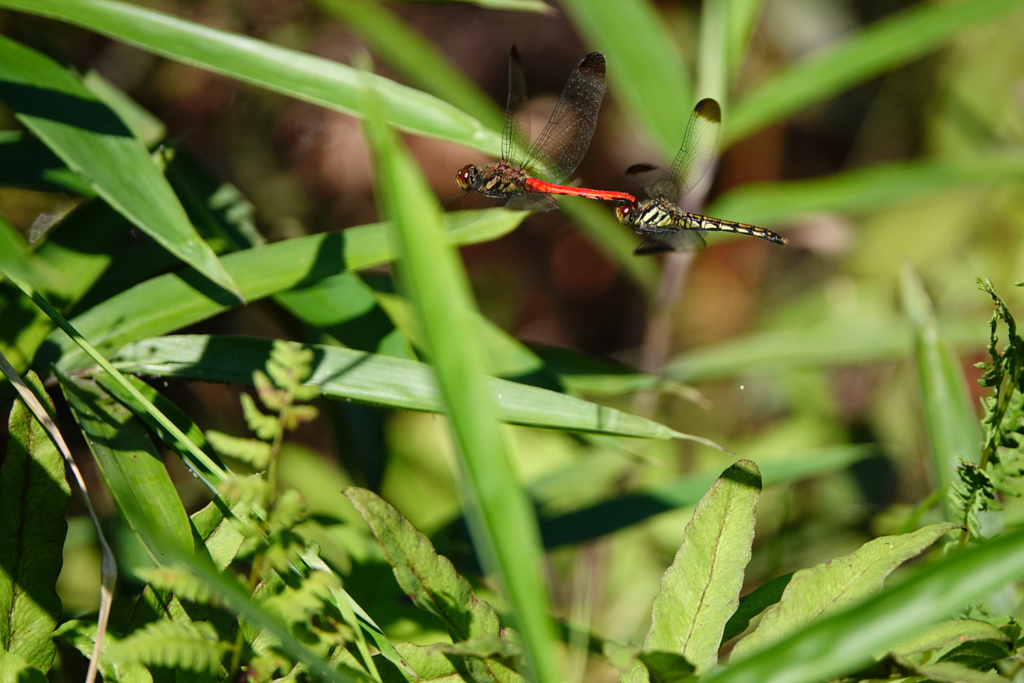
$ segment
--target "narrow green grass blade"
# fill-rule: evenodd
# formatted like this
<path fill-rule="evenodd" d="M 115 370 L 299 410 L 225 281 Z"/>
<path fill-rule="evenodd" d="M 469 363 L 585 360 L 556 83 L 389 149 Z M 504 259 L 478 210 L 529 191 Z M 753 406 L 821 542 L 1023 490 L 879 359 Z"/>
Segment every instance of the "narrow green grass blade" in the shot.
<path fill-rule="evenodd" d="M 937 487 L 944 488 L 957 480 L 956 471 L 960 458 L 972 462 L 977 462 L 983 436 L 971 397 L 958 359 L 952 352 L 941 331 L 931 302 L 922 284 L 910 265 L 906 264 L 901 270 L 900 281 L 903 305 L 913 330 L 915 358 L 921 390 L 921 396 L 932 464 L 930 469 L 937 480 Z"/>
<path fill-rule="evenodd" d="M 98 387 L 58 375 L 63 392 L 87 441 L 106 484 L 125 519 L 160 563 L 167 562 L 166 544 L 171 543 L 185 552 L 192 552 L 193 542 L 189 520 L 171 480 L 144 427 L 131 413 Z M 162 537 L 156 540 L 146 534 L 150 528 L 162 529 Z"/>
<path fill-rule="evenodd" d="M 495 10 L 508 10 L 537 12 L 550 14 L 554 12 L 551 6 L 546 3 L 542 0 L 458 0 L 456 1 L 475 5 L 485 8 Z M 420 2 L 440 2 L 449 0 L 414 0 Z"/>
<path fill-rule="evenodd" d="M 672 564 L 662 577 L 661 588 L 654 602 L 651 628 L 643 645 L 646 652 L 667 652 L 680 655 L 693 665 L 700 676 L 718 664 L 717 653 L 725 625 L 737 607 L 745 569 L 751 556 L 757 505 L 762 487 L 760 473 L 753 462 L 742 459 L 726 470 L 701 499 L 684 531 L 683 540 Z"/>
<path fill-rule="evenodd" d="M 709 215 L 769 226 L 793 219 L 805 213 L 827 211 L 867 212 L 957 188 L 993 185 L 1024 180 L 1024 154 L 1003 154 L 954 159 L 934 159 L 891 163 L 857 169 L 814 180 L 746 184 L 726 193 L 706 208 Z"/>
<path fill-rule="evenodd" d="M 369 0 L 317 0 L 318 5 L 344 22 L 365 41 L 372 51 L 413 85 L 459 108 L 493 130 L 502 130 L 504 113 L 435 47 L 383 4 Z"/>
<path fill-rule="evenodd" d="M 870 663 L 875 657 L 968 604 L 981 600 L 1020 578 L 1020 567 L 1024 565 L 1024 530 L 1019 529 L 947 557 L 941 561 L 917 571 L 898 585 L 841 612 L 827 616 L 770 648 L 708 677 L 705 683 L 814 683 L 835 678 Z"/>
<path fill-rule="evenodd" d="M 88 179 L 95 191 L 135 225 L 176 256 L 231 293 L 238 295 L 237 289 L 210 248 L 195 231 L 173 191 L 145 148 L 113 112 L 99 100 L 79 81 L 54 61 L 9 39 L 0 37 L 0 99 L 15 112 L 16 117 L 72 169 Z"/>
<path fill-rule="evenodd" d="M 391 220 L 401 268 L 399 281 L 417 310 L 417 316 L 436 375 L 436 381 L 451 428 L 464 480 L 461 484 L 463 502 L 473 539 L 487 569 L 497 572 L 515 620 L 521 631 L 526 655 L 538 683 L 554 683 L 560 679 L 554 655 L 555 629 L 549 615 L 548 591 L 541 572 L 541 551 L 536 519 L 508 458 L 505 441 L 498 427 L 499 414 L 494 394 L 484 373 L 484 358 L 476 339 L 477 319 L 465 272 L 444 234 L 434 197 L 411 156 L 377 115 L 366 117 L 366 132 L 375 164 L 379 200 L 384 213 Z M 372 92 L 365 105 L 375 110 L 379 105 Z"/>
<path fill-rule="evenodd" d="M 663 19 L 649 0 L 568 0 L 561 5 L 578 30 L 584 35 L 589 46 L 604 53 L 606 57 L 610 88 L 625 107 L 629 109 L 665 151 L 665 158 L 669 160 L 679 147 L 688 118 L 694 104 L 693 87 L 681 53 L 668 33 Z M 651 161 L 637 158 L 636 162 Z"/>
<path fill-rule="evenodd" d="M 724 145 L 732 143 L 870 78 L 898 67 L 937 49 L 973 26 L 996 19 L 1008 12 L 1021 9 L 1020 0 L 963 1 L 937 4 L 921 3 L 871 25 L 764 83 L 736 103 L 730 116 L 724 120 Z"/>
<path fill-rule="evenodd" d="M 0 470 L 0 540 L 0 618 L 0 643 L 6 656 L 14 652 L 31 665 L 45 672 L 49 670 L 55 653 L 52 635 L 61 611 L 61 602 L 55 589 L 62 562 L 62 553 L 67 527 L 64 517 L 70 497 L 70 488 L 65 478 L 63 458 L 25 404 L 17 399 L 10 414 L 7 456 Z M 38 397 L 46 397 L 45 405 L 52 414 L 53 408 L 39 379 L 31 372 L 26 379 Z"/>
<path fill-rule="evenodd" d="M 310 345 L 316 355 L 316 369 L 307 384 L 321 388 L 327 397 L 351 400 L 401 409 L 443 413 L 444 405 L 429 366 L 415 361 L 329 346 Z M 271 340 L 249 337 L 184 335 L 163 337 L 136 342 L 121 349 L 115 357 L 117 366 L 127 372 L 165 377 L 175 377 L 250 385 L 253 371 L 264 367 L 271 348 Z M 704 442 L 698 438 L 682 434 L 650 420 L 562 394 L 505 380 L 489 378 L 486 382 L 491 400 L 496 403 L 500 421 L 527 426 L 642 438 L 681 438 Z"/>
<path fill-rule="evenodd" d="M 661 513 L 696 504 L 716 479 L 714 473 L 704 473 L 683 478 L 642 491 L 628 493 L 553 517 L 542 518 L 541 527 L 545 546 L 549 548 L 582 543 L 639 523 Z M 764 486 L 807 478 L 844 468 L 875 453 L 873 448 L 862 446 L 836 446 L 812 451 L 795 453 L 785 462 L 767 462 L 761 466 Z"/>
<path fill-rule="evenodd" d="M 355 70 L 348 66 L 236 34 L 210 28 L 135 5 L 107 0 L 0 0 L 0 6 L 68 22 L 163 56 L 310 102 L 362 117 L 366 85 Z M 497 156 L 500 151 L 500 135 L 462 111 L 432 96 L 372 74 L 368 79 L 378 93 L 388 122 L 406 131 L 451 141 Z"/>
<path fill-rule="evenodd" d="M 386 263 L 394 259 L 395 253 L 387 237 L 387 226 L 378 224 L 287 240 L 227 255 L 221 259 L 227 271 L 234 279 L 246 300 L 251 302 L 297 287 L 301 287 L 346 270 L 356 270 Z M 220 294 L 191 271 L 158 276 L 110 298 L 74 319 L 73 325 L 100 349 L 111 352 L 129 342 L 165 333 L 208 318 L 233 307 L 236 302 Z M 447 234 L 451 241 L 460 245 L 493 239 L 514 229 L 527 214 L 494 209 L 464 228 Z M 87 356 L 75 347 L 74 343 L 56 331 L 47 339 L 55 344 L 51 353 L 36 359 L 40 366 L 58 361 L 60 369 L 69 370 L 87 362 Z"/>
<path fill-rule="evenodd" d="M 698 56 L 695 99 L 710 97 L 717 99 L 728 119 L 731 73 L 729 67 L 730 31 L 730 2 L 725 0 L 702 4 L 700 16 Z"/>
<path fill-rule="evenodd" d="M 795 573 L 788 583 L 780 601 L 766 611 L 755 631 L 739 641 L 732 653 L 730 661 L 739 661 L 763 650 L 825 615 L 852 605 L 881 590 L 887 577 L 903 563 L 921 553 L 944 535 L 957 528 L 954 524 L 943 523 L 930 525 L 912 533 L 877 538 L 865 544 L 855 552 Z"/>
<path fill-rule="evenodd" d="M 731 376 L 756 370 L 770 373 L 787 372 L 794 369 L 856 364 L 887 359 L 907 357 L 911 353 L 913 340 L 911 326 L 904 321 L 840 322 L 808 328 L 778 330 L 755 333 L 710 347 L 689 351 L 669 361 L 663 371 L 664 375 L 681 382 L 691 382 Z M 960 349 L 981 349 L 985 342 L 984 321 L 954 320 L 942 323 L 948 344 Z"/>
<path fill-rule="evenodd" d="M 754 27 L 762 4 L 761 0 L 727 0 L 727 59 L 730 78 L 735 76 L 743 63 Z"/>

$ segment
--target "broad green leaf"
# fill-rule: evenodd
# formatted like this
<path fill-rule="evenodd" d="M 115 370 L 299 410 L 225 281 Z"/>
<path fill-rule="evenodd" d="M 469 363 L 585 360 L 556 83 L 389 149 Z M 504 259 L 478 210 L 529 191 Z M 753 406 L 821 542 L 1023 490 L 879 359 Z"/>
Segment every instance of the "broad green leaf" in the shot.
<path fill-rule="evenodd" d="M 70 488 L 65 479 L 63 458 L 25 404 L 17 399 L 10 414 L 8 451 L 0 471 L 0 538 L 4 539 L 0 548 L 0 650 L 20 656 L 26 664 L 45 672 L 49 670 L 55 653 L 52 635 L 61 611 L 61 603 L 55 589 L 62 562 L 62 554 L 67 525 L 64 519 L 70 496 Z M 38 397 L 46 397 L 45 406 L 52 414 L 53 406 L 36 376 L 30 373 L 26 379 Z M 0 675 L 0 680 L 23 680 L 19 677 L 6 678 Z"/>
<path fill-rule="evenodd" d="M 3 131 L 0 135 L 0 186 L 9 187 L 19 187 L 36 191 L 53 193 L 68 192 L 88 197 L 94 196 L 93 189 L 83 177 L 70 169 L 45 145 L 38 139 L 18 131 Z"/>
<path fill-rule="evenodd" d="M 247 301 L 252 302 L 268 296 L 313 283 L 327 276 L 382 264 L 394 260 L 395 252 L 387 236 L 387 225 L 377 224 L 283 241 L 227 255 L 221 260 Z M 190 271 L 155 277 L 107 300 L 74 319 L 72 325 L 100 349 L 112 352 L 127 343 L 171 331 L 208 318 L 233 307 L 236 302 L 224 296 Z M 446 234 L 455 244 L 466 244 L 493 239 L 514 229 L 526 217 L 526 213 L 498 210 L 489 212 L 462 229 Z M 40 364 L 59 360 L 58 367 L 67 370 L 82 366 L 88 360 L 71 340 L 57 330 L 48 337 L 55 345 L 54 354 L 36 359 Z"/>
<path fill-rule="evenodd" d="M 59 375 L 62 390 L 88 443 L 107 486 L 126 520 L 140 537 L 155 558 L 164 563 L 167 558 L 165 545 L 171 543 L 190 553 L 193 546 L 191 530 L 187 516 L 171 480 L 145 429 L 129 411 L 96 386 Z M 157 538 L 148 535 L 149 529 L 159 529 L 161 533 Z"/>
<path fill-rule="evenodd" d="M 541 528 L 545 546 L 549 548 L 580 543 L 626 528 L 661 513 L 696 504 L 717 478 L 713 473 L 704 473 L 683 478 L 642 491 L 625 494 L 553 517 L 541 518 Z M 861 446 L 836 446 L 802 453 L 795 453 L 784 462 L 768 462 L 761 466 L 763 485 L 799 480 L 848 466 L 875 453 L 874 449 Z"/>
<path fill-rule="evenodd" d="M 455 569 L 448 559 L 437 554 L 429 540 L 417 530 L 395 509 L 375 494 L 364 489 L 352 487 L 345 490 L 344 494 L 367 522 L 380 546 L 385 558 L 392 567 L 399 585 L 416 605 L 440 618 L 455 643 L 489 637 L 499 638 L 502 630 L 498 615 L 490 604 L 475 597 L 469 584 Z M 489 659 L 479 660 L 472 656 L 465 661 L 476 679 L 482 674 L 485 680 L 504 678 L 506 666 Z"/>
<path fill-rule="evenodd" d="M 602 51 L 606 55 L 610 86 L 616 96 L 643 124 L 665 153 L 665 159 L 671 159 L 680 146 L 687 121 L 695 101 L 690 77 L 681 52 L 673 42 L 663 19 L 649 0 L 568 0 L 561 5 L 591 48 Z M 644 162 L 653 160 L 637 159 L 633 162 Z"/>
<path fill-rule="evenodd" d="M 835 365 L 854 365 L 886 359 L 907 357 L 913 349 L 912 329 L 905 321 L 894 320 L 889 322 L 841 321 L 809 327 L 759 332 L 715 345 L 686 352 L 669 361 L 663 371 L 664 375 L 681 382 L 690 382 L 732 376 L 754 370 L 773 373 Z M 983 341 L 983 321 L 953 320 L 942 323 L 948 343 L 959 349 L 981 348 Z"/>
<path fill-rule="evenodd" d="M 976 462 L 982 440 L 982 436 L 975 410 L 959 361 L 943 337 L 932 304 L 920 281 L 909 265 L 904 265 L 900 279 L 903 304 L 914 333 L 914 349 L 932 465 L 930 469 L 940 488 L 946 488 L 957 479 L 956 471 L 960 459 Z M 949 500 L 947 511 L 951 516 L 956 514 L 955 507 Z"/>
<path fill-rule="evenodd" d="M 1021 9 L 1020 0 L 961 1 L 937 4 L 921 3 L 858 31 L 844 41 L 826 48 L 816 55 L 765 82 L 737 103 L 730 116 L 723 121 L 725 144 L 730 144 L 828 98 L 854 85 L 928 54 L 975 25 L 994 20 L 1011 11 Z"/>
<path fill-rule="evenodd" d="M 1024 178 L 1024 154 L 1002 154 L 955 159 L 928 159 L 881 164 L 830 175 L 821 179 L 746 184 L 724 194 L 709 205 L 707 214 L 760 225 L 771 226 L 795 219 L 804 214 L 824 211 L 867 212 L 958 188 L 1021 182 Z"/>
<path fill-rule="evenodd" d="M 383 4 L 370 0 L 315 0 L 323 9 L 343 21 L 366 42 L 370 49 L 395 71 L 403 76 L 411 83 L 455 106 L 478 120 L 492 130 L 502 130 L 503 114 L 499 108 L 434 46 Z"/>
<path fill-rule="evenodd" d="M 0 6 L 68 22 L 165 57 L 221 74 L 309 102 L 359 116 L 363 116 L 367 85 L 371 84 L 381 101 L 384 115 L 389 123 L 409 132 L 452 141 L 496 156 L 500 150 L 500 135 L 460 110 L 432 96 L 375 75 L 370 75 L 365 79 L 352 67 L 236 34 L 207 27 L 135 5 L 107 0 L 0 0 Z"/>
<path fill-rule="evenodd" d="M 327 397 L 352 400 L 394 408 L 442 413 L 444 407 L 430 365 L 413 361 L 335 347 L 311 345 L 316 355 L 316 369 L 306 384 L 319 387 Z M 117 366 L 127 372 L 166 377 L 177 377 L 251 385 L 253 371 L 264 366 L 271 350 L 271 340 L 248 337 L 181 335 L 144 340 L 122 348 L 116 357 Z M 492 378 L 487 383 L 501 421 L 529 426 L 647 438 L 691 438 L 655 422 L 610 408 L 543 389 Z"/>
<path fill-rule="evenodd" d="M 704 683 L 812 683 L 835 678 L 868 664 L 876 655 L 907 639 L 967 604 L 977 601 L 1019 579 L 1020 567 L 1024 565 L 1024 530 L 1014 530 L 984 543 L 949 556 L 938 562 L 918 570 L 898 585 L 840 612 L 828 615 L 764 651 L 709 676 Z"/>
<path fill-rule="evenodd" d="M 938 623 L 912 638 L 902 642 L 891 648 L 892 653 L 902 656 L 907 656 L 917 653 L 938 650 L 973 640 L 990 640 L 1002 642 L 1012 645 L 1012 639 L 995 626 L 986 622 L 969 619 L 951 619 Z"/>
<path fill-rule="evenodd" d="M 725 471 L 698 504 L 683 534 L 683 541 L 672 564 L 662 577 L 661 588 L 654 601 L 651 628 L 644 643 L 645 652 L 665 652 L 680 655 L 693 665 L 700 676 L 717 665 L 717 653 L 725 625 L 737 607 L 745 568 L 750 559 L 757 505 L 762 486 L 758 467 L 752 461 L 740 460 Z"/>
<path fill-rule="evenodd" d="M 792 634 L 826 614 L 844 608 L 880 591 L 886 578 L 904 562 L 919 554 L 944 535 L 957 527 L 953 524 L 942 523 L 930 525 L 912 533 L 878 538 L 869 542 L 853 553 L 807 569 L 797 571 L 789 582 L 780 601 L 765 612 L 756 630 L 741 640 L 733 650 L 731 661 L 745 659 Z"/>
<path fill-rule="evenodd" d="M 46 683 L 47 679 L 44 672 L 28 663 L 22 656 L 15 652 L 10 652 L 6 650 L 0 650 L 0 680 L 21 683 Z"/>
<path fill-rule="evenodd" d="M 0 99 L 13 110 L 18 119 L 50 148 L 71 169 L 88 179 L 95 191 L 130 221 L 169 251 L 226 290 L 237 295 L 237 289 L 207 244 L 199 237 L 166 180 L 146 149 L 117 116 L 90 92 L 81 82 L 51 59 L 0 36 Z"/>

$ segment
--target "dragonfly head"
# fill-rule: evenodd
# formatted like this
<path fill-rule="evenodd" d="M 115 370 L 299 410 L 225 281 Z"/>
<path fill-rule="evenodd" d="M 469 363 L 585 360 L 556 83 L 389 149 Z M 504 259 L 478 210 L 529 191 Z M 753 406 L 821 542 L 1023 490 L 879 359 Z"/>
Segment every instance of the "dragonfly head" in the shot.
<path fill-rule="evenodd" d="M 631 221 L 631 217 L 636 208 L 635 203 L 629 202 L 618 204 L 614 209 L 616 217 L 622 224 L 629 225 Z"/>
<path fill-rule="evenodd" d="M 480 169 L 476 166 L 472 164 L 468 164 L 459 170 L 455 177 L 455 181 L 460 188 L 467 191 L 474 190 L 479 182 L 480 174 Z"/>

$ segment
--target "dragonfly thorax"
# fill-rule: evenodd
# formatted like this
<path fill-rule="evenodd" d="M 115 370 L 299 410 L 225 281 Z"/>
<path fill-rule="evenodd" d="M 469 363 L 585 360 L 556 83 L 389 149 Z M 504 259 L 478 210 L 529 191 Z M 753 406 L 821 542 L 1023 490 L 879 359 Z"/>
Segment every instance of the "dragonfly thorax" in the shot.
<path fill-rule="evenodd" d="M 678 227 L 683 213 L 679 208 L 669 201 L 663 198 L 656 198 L 652 199 L 642 199 L 634 205 L 623 205 L 616 207 L 615 211 L 618 219 L 624 224 L 636 227 L 650 227 L 659 228 Z"/>

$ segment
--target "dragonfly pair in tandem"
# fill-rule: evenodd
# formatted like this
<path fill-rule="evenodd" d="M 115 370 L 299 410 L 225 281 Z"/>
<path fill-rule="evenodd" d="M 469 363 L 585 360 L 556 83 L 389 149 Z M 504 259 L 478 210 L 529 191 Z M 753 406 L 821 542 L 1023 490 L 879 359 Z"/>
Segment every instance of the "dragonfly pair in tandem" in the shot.
<path fill-rule="evenodd" d="M 787 244 L 786 238 L 763 228 L 683 211 L 677 204 L 704 176 L 713 159 L 721 121 L 721 114 L 718 102 L 709 98 L 700 101 L 693 111 L 680 150 L 668 171 L 642 163 L 626 170 L 646 191 L 650 197 L 638 200 L 632 194 L 562 185 L 575 170 L 590 144 L 605 89 L 605 61 L 602 54 L 592 51 L 576 64 L 546 125 L 532 146 L 527 146 L 528 128 L 523 105 L 526 99 L 525 81 L 517 50 L 512 47 L 509 66 L 509 91 L 502 137 L 502 160 L 483 168 L 470 164 L 457 171 L 456 182 L 462 190 L 478 192 L 493 199 L 507 199 L 507 208 L 545 210 L 557 207 L 551 195 L 569 195 L 614 202 L 616 218 L 647 238 L 634 253 L 648 254 L 666 251 L 698 251 L 705 246 L 704 235 L 709 231 L 723 231 L 755 236 L 777 244 Z"/>

